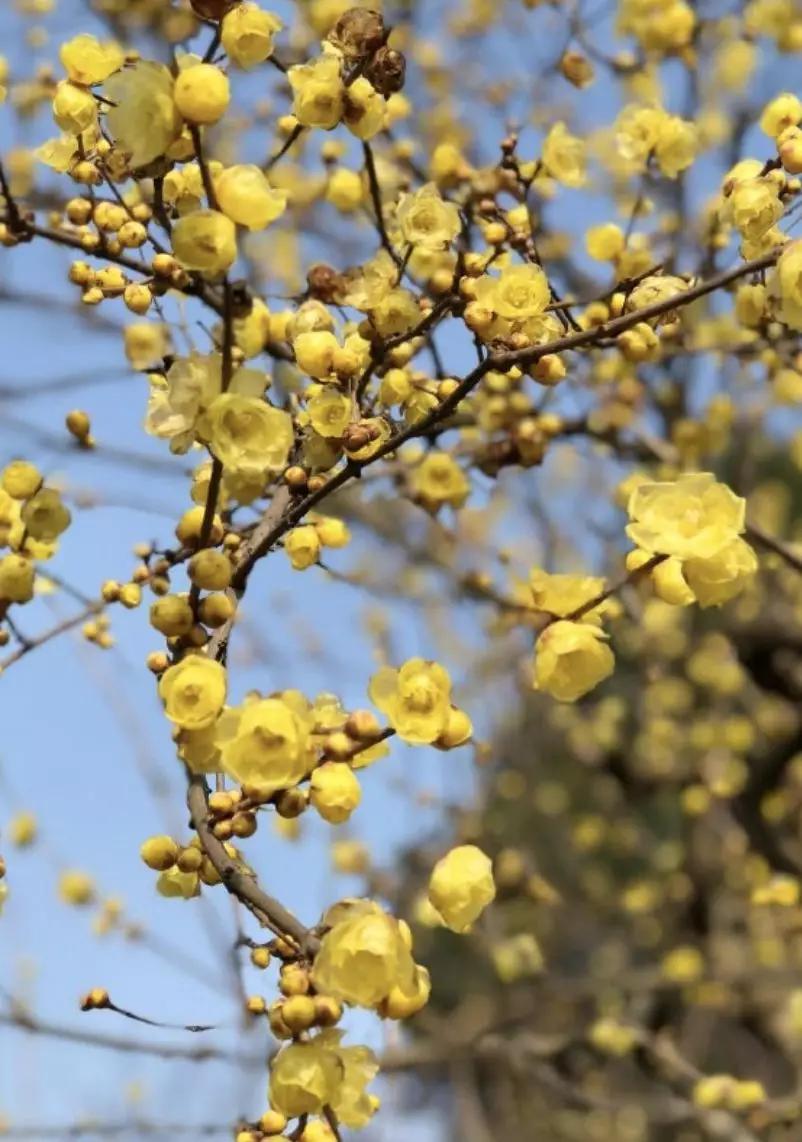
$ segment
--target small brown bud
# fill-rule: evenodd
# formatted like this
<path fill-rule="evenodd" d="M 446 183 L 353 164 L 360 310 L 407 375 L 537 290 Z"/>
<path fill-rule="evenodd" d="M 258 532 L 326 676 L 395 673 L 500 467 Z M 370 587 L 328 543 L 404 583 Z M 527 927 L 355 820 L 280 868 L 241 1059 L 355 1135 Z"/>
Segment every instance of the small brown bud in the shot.
<path fill-rule="evenodd" d="M 382 728 L 376 716 L 371 710 L 363 709 L 357 709 L 350 714 L 344 726 L 345 733 L 351 738 L 360 742 L 369 741 L 379 737 L 382 732 Z"/>
<path fill-rule="evenodd" d="M 77 440 L 81 442 L 85 441 L 89 436 L 91 429 L 91 423 L 88 414 L 82 410 L 72 410 L 67 415 L 65 419 L 65 425 L 72 436 Z"/>
<path fill-rule="evenodd" d="M 323 263 L 311 266 L 307 273 L 307 286 L 310 297 L 326 303 L 334 303 L 342 292 L 343 286 L 342 276 L 335 268 Z"/>
<path fill-rule="evenodd" d="M 343 1006 L 341 1002 L 333 997 L 326 995 L 317 995 L 315 999 L 316 1023 L 322 1027 L 330 1027 L 336 1025 L 342 1017 L 343 1013 Z"/>
<path fill-rule="evenodd" d="M 265 999 L 259 995 L 249 996 L 246 1002 L 246 1009 L 250 1015 L 261 1015 L 266 1013 L 267 1009 L 267 1005 Z"/>
<path fill-rule="evenodd" d="M 357 452 L 378 438 L 380 430 L 375 423 L 360 422 L 347 427 L 343 435 L 343 445 L 348 452 Z"/>
<path fill-rule="evenodd" d="M 306 797 L 303 791 L 297 788 L 282 791 L 277 797 L 275 804 L 277 813 L 282 817 L 286 819 L 292 819 L 301 815 L 307 807 Z"/>
<path fill-rule="evenodd" d="M 203 19 L 214 21 L 219 21 L 231 7 L 236 6 L 235 0 L 190 0 L 191 7 L 195 14 Z"/>
<path fill-rule="evenodd" d="M 581 89 L 591 84 L 595 77 L 594 69 L 590 60 L 580 52 L 574 51 L 566 51 L 560 62 L 560 70 L 565 79 L 575 87 Z"/>
<path fill-rule="evenodd" d="M 336 22 L 328 37 L 329 41 L 340 49 L 346 58 L 355 60 L 372 55 L 382 47 L 388 34 L 385 28 L 382 16 L 379 12 L 366 8 L 354 7 L 345 11 Z"/>
<path fill-rule="evenodd" d="M 234 836 L 243 839 L 251 836 L 257 831 L 257 819 L 254 813 L 243 812 L 235 814 L 231 822 L 232 832 Z"/>
<path fill-rule="evenodd" d="M 366 68 L 365 74 L 375 89 L 387 97 L 402 90 L 405 81 L 406 61 L 403 54 L 385 45 L 378 50 Z"/>
<path fill-rule="evenodd" d="M 303 491 L 307 488 L 308 478 L 306 471 L 298 465 L 293 465 L 286 470 L 284 474 L 285 483 L 294 491 Z"/>
<path fill-rule="evenodd" d="M 229 792 L 225 791 L 216 790 L 209 795 L 208 804 L 209 810 L 214 814 L 218 816 L 229 816 L 233 810 L 234 802 Z"/>
<path fill-rule="evenodd" d="M 86 1011 L 106 1008 L 110 1006 L 110 998 L 106 989 L 100 988 L 94 988 L 83 996 L 80 1003 L 80 1007 L 82 1011 Z"/>

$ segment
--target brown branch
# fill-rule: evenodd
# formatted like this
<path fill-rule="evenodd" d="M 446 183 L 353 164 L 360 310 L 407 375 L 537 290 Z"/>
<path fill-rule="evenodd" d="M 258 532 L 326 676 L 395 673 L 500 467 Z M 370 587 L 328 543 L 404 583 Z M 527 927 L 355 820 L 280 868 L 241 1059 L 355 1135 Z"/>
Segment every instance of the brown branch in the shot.
<path fill-rule="evenodd" d="M 106 996 L 102 1002 L 92 1003 L 81 1008 L 85 1011 L 98 1010 L 109 1010 L 135 1022 L 162 1029 L 179 1030 L 191 1033 L 202 1033 L 219 1029 L 217 1025 L 205 1024 L 178 1024 L 160 1021 L 136 1013 L 117 1004 Z"/>
<path fill-rule="evenodd" d="M 269 173 L 291 148 L 299 137 L 303 134 L 305 127 L 298 122 L 278 151 L 268 158 L 265 165 L 265 172 Z"/>
<path fill-rule="evenodd" d="M 190 130 L 195 156 L 198 163 L 205 195 L 210 209 L 217 210 L 218 206 L 211 173 L 205 159 L 202 143 L 201 128 L 196 124 L 190 124 Z"/>
<path fill-rule="evenodd" d="M 363 141 L 363 149 L 371 199 L 377 228 L 383 248 L 389 253 L 399 270 L 403 268 L 404 262 L 391 242 L 386 228 L 381 197 L 381 191 L 376 169 L 373 152 L 369 142 Z"/>
<path fill-rule="evenodd" d="M 116 255 L 102 245 L 95 250 L 86 250 L 79 237 L 68 232 L 45 227 L 23 218 L 16 233 L 24 238 L 41 237 L 55 244 L 80 252 L 84 257 L 88 256 L 110 262 L 140 275 L 149 273 L 147 265 L 121 253 Z M 185 286 L 175 287 L 186 295 L 198 297 L 217 313 L 221 312 L 223 302 L 199 275 L 190 275 L 190 280 Z M 0 220 L 10 224 L 10 216 Z"/>
<path fill-rule="evenodd" d="M 767 532 L 760 526 L 752 522 L 748 522 L 745 529 L 745 534 L 758 545 L 778 556 L 792 568 L 798 572 L 802 572 L 802 556 L 795 552 L 792 547 L 783 541 Z"/>
<path fill-rule="evenodd" d="M 295 943 L 303 954 L 313 956 L 319 946 L 315 935 L 278 901 L 261 889 L 254 876 L 243 871 L 239 863 L 229 856 L 223 844 L 214 834 L 209 823 L 208 799 L 205 781 L 202 775 L 189 774 L 187 802 L 193 827 L 197 833 L 203 848 L 228 891 L 239 899 L 260 922 L 278 935 Z"/>
<path fill-rule="evenodd" d="M 181 1059 L 196 1062 L 221 1061 L 240 1067 L 264 1069 L 267 1054 L 250 1055 L 211 1046 L 190 1047 L 178 1044 L 159 1044 L 130 1039 L 122 1036 L 105 1035 L 76 1029 L 68 1026 L 47 1022 L 34 1017 L 21 1008 L 0 1013 L 0 1025 L 34 1035 L 57 1039 L 76 1044 L 106 1049 L 123 1053 L 138 1053 L 152 1055 L 165 1059 Z"/>
<path fill-rule="evenodd" d="M 628 585 L 647 575 L 657 566 L 669 557 L 664 554 L 655 554 L 643 564 L 629 572 L 618 581 L 589 600 L 564 617 L 565 621 L 577 621 L 594 610 L 608 599 L 616 595 Z"/>
<path fill-rule="evenodd" d="M 10 184 L 2 161 L 0 161 L 0 190 L 5 201 L 6 209 L 8 217 L 8 224 L 10 231 L 14 234 L 19 234 L 25 227 L 18 205 L 11 191 Z"/>
<path fill-rule="evenodd" d="M 0 661 L 0 675 L 6 670 L 33 650 L 49 642 L 60 635 L 74 629 L 95 616 L 103 612 L 105 604 L 101 601 L 96 601 L 80 612 L 61 621 L 36 637 L 26 639 L 20 646 Z"/>

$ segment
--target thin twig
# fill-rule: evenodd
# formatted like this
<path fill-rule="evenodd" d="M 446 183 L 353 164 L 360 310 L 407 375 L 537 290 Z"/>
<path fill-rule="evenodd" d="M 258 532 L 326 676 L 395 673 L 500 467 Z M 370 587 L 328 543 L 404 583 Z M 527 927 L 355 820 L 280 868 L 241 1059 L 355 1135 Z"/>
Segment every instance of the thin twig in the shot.
<path fill-rule="evenodd" d="M 363 141 L 363 149 L 371 199 L 375 217 L 375 221 L 382 245 L 392 258 L 399 271 L 403 273 L 404 261 L 395 249 L 387 233 L 381 197 L 381 191 L 375 164 L 372 148 L 369 142 Z"/>

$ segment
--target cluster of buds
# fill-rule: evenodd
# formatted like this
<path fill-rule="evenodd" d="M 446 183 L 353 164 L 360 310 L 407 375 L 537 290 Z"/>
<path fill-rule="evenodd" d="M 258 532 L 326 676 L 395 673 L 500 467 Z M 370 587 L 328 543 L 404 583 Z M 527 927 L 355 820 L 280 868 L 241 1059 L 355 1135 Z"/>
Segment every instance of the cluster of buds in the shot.
<path fill-rule="evenodd" d="M 245 798 L 239 788 L 226 791 L 220 790 L 210 794 L 208 805 L 214 834 L 221 840 L 227 840 L 234 836 L 242 839 L 252 836 L 257 830 L 256 808 L 259 804 Z"/>
<path fill-rule="evenodd" d="M 382 16 L 379 12 L 364 8 L 352 8 L 343 13 L 328 36 L 329 41 L 341 52 L 347 63 L 346 85 L 362 74 L 369 80 L 372 86 L 386 98 L 402 89 L 405 81 L 406 61 L 402 53 L 388 46 L 391 29 L 385 26 Z"/>

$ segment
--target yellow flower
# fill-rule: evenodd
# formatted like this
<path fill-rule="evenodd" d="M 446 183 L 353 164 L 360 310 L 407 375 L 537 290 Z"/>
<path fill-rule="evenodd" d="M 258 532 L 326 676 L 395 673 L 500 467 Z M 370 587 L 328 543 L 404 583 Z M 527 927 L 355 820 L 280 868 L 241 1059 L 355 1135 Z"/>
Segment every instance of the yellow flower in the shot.
<path fill-rule="evenodd" d="M 640 168 L 644 168 L 649 158 L 655 152 L 663 116 L 666 114 L 660 107 L 644 107 L 630 104 L 623 108 L 614 124 L 616 145 L 620 155 Z"/>
<path fill-rule="evenodd" d="M 442 451 L 432 450 L 425 457 L 422 462 L 415 467 L 410 476 L 410 489 L 418 500 L 430 510 L 435 511 L 445 503 L 455 508 L 462 506 L 470 494 L 470 483 L 466 475 L 451 455 Z"/>
<path fill-rule="evenodd" d="M 233 221 L 247 227 L 250 231 L 262 230 L 277 219 L 285 211 L 287 200 L 287 191 L 273 189 L 264 174 L 257 165 L 245 164 L 228 167 L 215 179 L 215 189 L 220 209 Z"/>
<path fill-rule="evenodd" d="M 210 276 L 216 276 L 223 273 L 231 267 L 237 258 L 236 228 L 234 223 L 226 214 L 210 209 L 201 209 L 188 214 L 177 221 L 172 231 L 173 253 L 185 269 L 198 271 Z"/>
<path fill-rule="evenodd" d="M 451 706 L 451 683 L 447 671 L 437 663 L 413 657 L 398 669 L 383 667 L 371 679 L 369 689 L 370 699 L 387 717 L 392 726 L 403 740 L 415 744 L 427 744 L 435 741 L 447 727 Z"/>
<path fill-rule="evenodd" d="M 760 118 L 760 126 L 762 131 L 771 138 L 775 139 L 791 126 L 797 126 L 802 120 L 802 103 L 796 95 L 786 92 L 774 98 L 764 109 Z"/>
<path fill-rule="evenodd" d="M 181 132 L 183 123 L 174 101 L 174 79 L 168 68 L 156 62 L 139 60 L 110 77 L 104 86 L 104 96 L 109 102 L 106 112 L 106 124 L 117 146 L 128 155 L 131 167 L 135 169 L 144 166 L 165 153 Z"/>
<path fill-rule="evenodd" d="M 591 690 L 613 672 L 615 663 L 613 653 L 604 640 L 605 636 L 599 628 L 589 624 L 560 620 L 549 625 L 538 638 L 535 657 L 535 687 L 562 701 L 575 701 Z"/>
<path fill-rule="evenodd" d="M 408 290 L 399 287 L 390 290 L 374 305 L 370 307 L 371 322 L 382 337 L 389 337 L 409 333 L 419 322 L 421 315 L 415 295 Z"/>
<path fill-rule="evenodd" d="M 322 545 L 336 549 L 346 547 L 351 539 L 351 533 L 345 522 L 333 516 L 318 516 L 312 519 Z"/>
<path fill-rule="evenodd" d="M 326 193 L 326 198 L 336 209 L 346 213 L 355 211 L 362 204 L 364 197 L 364 187 L 361 176 L 357 172 L 340 167 L 331 174 L 328 179 Z"/>
<path fill-rule="evenodd" d="M 348 819 L 361 802 L 361 787 L 350 766 L 343 762 L 327 762 L 320 766 L 313 772 L 310 785 L 310 801 L 323 819 L 332 824 L 342 823 Z"/>
<path fill-rule="evenodd" d="M 492 950 L 493 965 L 500 980 L 504 983 L 513 983 L 518 980 L 535 976 L 543 970 L 544 962 L 542 951 L 534 935 L 529 932 L 523 932 L 494 944 Z"/>
<path fill-rule="evenodd" d="M 689 473 L 681 476 L 675 481 L 641 484 L 633 492 L 628 505 L 628 513 L 631 521 L 626 530 L 628 537 L 639 547 L 648 552 L 676 556 L 684 560 L 694 558 L 707 559 L 716 555 L 744 530 L 745 500 L 737 496 L 724 484 L 717 482 L 711 473 Z"/>
<path fill-rule="evenodd" d="M 751 546 L 739 537 L 737 537 L 709 558 L 690 558 L 683 563 L 683 574 L 696 599 L 702 607 L 719 606 L 738 595 L 752 580 L 758 569 L 757 558 Z"/>
<path fill-rule="evenodd" d="M 71 514 L 62 501 L 58 492 L 54 489 L 42 488 L 26 501 L 21 512 L 21 519 L 29 536 L 44 543 L 51 543 L 69 527 L 71 520 Z"/>
<path fill-rule="evenodd" d="M 431 979 L 428 970 L 420 965 L 416 965 L 414 988 L 410 990 L 395 986 L 377 1009 L 382 1017 L 397 1020 L 410 1018 L 421 1010 L 429 1000 L 431 993 Z M 442 921 L 425 897 L 422 898 L 432 919 L 428 926 L 442 926 Z M 423 924 L 427 922 L 416 915 L 417 921 Z"/>
<path fill-rule="evenodd" d="M 151 390 L 145 424 L 146 431 L 152 435 L 170 440 L 172 451 L 185 452 L 193 441 L 195 429 L 199 418 L 221 392 L 222 384 L 222 356 L 218 353 L 203 355 L 192 351 L 188 358 L 175 358 L 164 378 L 157 374 L 151 378 Z M 261 399 L 268 384 L 268 377 L 259 370 L 243 367 L 234 371 L 228 392 L 247 397 Z"/>
<path fill-rule="evenodd" d="M 405 993 L 413 993 L 415 989 L 415 964 L 397 921 L 371 900 L 346 901 L 330 910 L 327 919 L 332 926 L 323 938 L 312 968 L 312 978 L 317 990 L 351 1004 L 367 1008 L 377 1007 L 397 985 Z"/>
<path fill-rule="evenodd" d="M 173 95 L 177 109 L 184 118 L 195 124 L 208 125 L 216 123 L 223 117 L 230 103 L 230 86 L 227 76 L 214 64 L 190 62 L 180 70 L 175 82 Z"/>
<path fill-rule="evenodd" d="M 535 608 L 540 611 L 562 618 L 576 611 L 602 592 L 605 585 L 604 580 L 599 578 L 561 574 L 550 574 L 538 568 L 534 568 L 530 575 L 530 587 Z M 600 621 L 601 607 L 583 616 L 583 621 Z"/>
<path fill-rule="evenodd" d="M 149 617 L 151 625 L 158 631 L 166 637 L 177 637 L 188 633 L 192 628 L 195 622 L 195 615 L 187 597 L 173 594 L 168 594 L 156 600 L 150 607 Z"/>
<path fill-rule="evenodd" d="M 666 177 L 674 179 L 683 171 L 693 164 L 698 148 L 698 137 L 695 125 L 677 116 L 666 114 L 661 122 L 655 149 L 655 157 L 660 170 Z"/>
<path fill-rule="evenodd" d="M 346 89 L 345 107 L 343 121 L 353 135 L 362 140 L 370 139 L 384 127 L 386 115 L 386 104 L 384 99 L 373 87 L 367 78 L 360 76 Z"/>
<path fill-rule="evenodd" d="M 141 370 L 154 367 L 160 364 L 169 347 L 169 333 L 165 325 L 158 323 L 137 323 L 125 327 L 123 335 L 126 358 L 134 370 Z"/>
<path fill-rule="evenodd" d="M 660 107 L 643 107 L 629 104 L 619 115 L 615 124 L 617 147 L 620 155 L 634 165 L 635 170 L 645 170 L 649 160 L 653 156 L 661 170 L 667 177 L 674 178 L 692 163 L 696 155 L 697 137 L 693 124 L 670 114 Z"/>
<path fill-rule="evenodd" d="M 311 377 L 318 379 L 322 379 L 332 374 L 335 355 L 339 348 L 337 339 L 332 331 L 323 329 L 302 331 L 293 338 L 292 345 L 297 364 L 302 371 Z"/>
<path fill-rule="evenodd" d="M 79 135 L 93 127 L 97 121 L 97 104 L 91 92 L 68 81 L 63 81 L 57 85 L 52 105 L 54 120 L 61 130 L 73 135 Z"/>
<path fill-rule="evenodd" d="M 347 274 L 343 303 L 363 311 L 369 311 L 377 306 L 393 288 L 398 276 L 395 264 L 389 253 L 382 249 L 369 261 Z"/>
<path fill-rule="evenodd" d="M 38 830 L 38 824 L 35 815 L 28 811 L 19 811 L 13 815 L 8 824 L 8 836 L 11 843 L 16 846 L 23 848 L 29 846 L 35 841 Z"/>
<path fill-rule="evenodd" d="M 396 209 L 396 221 L 402 240 L 407 244 L 436 250 L 445 247 L 457 237 L 461 228 L 458 208 L 453 204 L 443 200 L 435 184 L 428 183 L 415 192 L 402 195 Z"/>
<path fill-rule="evenodd" d="M 278 471 L 285 466 L 293 443 L 293 430 L 291 415 L 257 398 L 229 392 L 220 395 L 212 401 L 199 426 L 199 431 L 208 442 L 211 451 L 231 472 L 241 475 Z"/>
<path fill-rule="evenodd" d="M 331 848 L 331 860 L 333 869 L 339 873 L 349 875 L 362 875 L 370 868 L 370 854 L 368 848 L 363 842 L 351 839 L 333 841 Z"/>
<path fill-rule="evenodd" d="M 320 1032 L 315 1042 L 324 1041 L 336 1055 L 340 1068 L 340 1081 L 331 1105 L 339 1123 L 351 1129 L 360 1129 L 369 1122 L 378 1106 L 378 1101 L 367 1093 L 366 1086 L 379 1073 L 379 1063 L 373 1051 L 363 1045 L 344 1047 L 340 1043 L 342 1032 L 333 1029 Z"/>
<path fill-rule="evenodd" d="M 542 151 L 542 162 L 547 174 L 565 186 L 575 188 L 583 186 L 586 180 L 585 159 L 585 146 L 584 141 L 570 134 L 563 122 L 559 121 L 553 125 L 544 141 Z"/>
<path fill-rule="evenodd" d="M 269 1094 L 271 1106 L 290 1118 L 308 1114 L 319 1114 L 336 1096 L 341 1080 L 341 1066 L 336 1054 L 312 1040 L 306 1043 L 293 1043 L 283 1047 L 271 1064 Z"/>
<path fill-rule="evenodd" d="M 240 67 L 247 70 L 266 60 L 272 55 L 274 47 L 274 36 L 283 26 L 277 15 L 262 9 L 255 3 L 239 3 L 224 15 L 221 25 L 221 45 L 231 60 Z"/>
<path fill-rule="evenodd" d="M 308 413 L 311 426 L 322 437 L 332 439 L 341 439 L 354 417 L 354 403 L 352 397 L 332 387 L 326 387 L 314 392 L 308 402 Z"/>
<path fill-rule="evenodd" d="M 345 89 L 340 72 L 340 60 L 336 55 L 325 54 L 310 62 L 290 67 L 287 76 L 294 95 L 292 110 L 298 122 L 307 127 L 316 127 L 328 130 L 333 129 L 341 120 L 345 104 Z"/>
<path fill-rule="evenodd" d="M 692 7 L 683 0 L 621 0 L 618 9 L 617 29 L 620 34 L 632 34 L 647 51 L 665 53 L 678 51 L 691 42 L 696 22 L 696 18 Z"/>
<path fill-rule="evenodd" d="M 285 537 L 284 544 L 284 549 L 292 565 L 295 570 L 304 570 L 318 562 L 321 549 L 321 539 L 315 527 L 311 525 L 303 525 L 290 530 Z"/>
<path fill-rule="evenodd" d="M 634 1029 L 611 1018 L 600 1018 L 591 1026 L 588 1037 L 595 1048 L 604 1053 L 615 1056 L 623 1056 L 630 1053 L 637 1044 L 637 1035 Z"/>
<path fill-rule="evenodd" d="M 702 953 L 695 947 L 688 945 L 681 945 L 668 952 L 663 958 L 661 964 L 661 973 L 664 978 L 672 982 L 684 984 L 694 982 L 700 979 L 704 972 L 705 963 Z"/>
<path fill-rule="evenodd" d="M 24 603 L 28 602 L 33 598 L 34 592 L 35 568 L 33 562 L 20 555 L 11 553 L 0 557 L 0 600 L 5 602 Z"/>
<path fill-rule="evenodd" d="M 95 896 L 95 887 L 93 879 L 86 873 L 79 870 L 70 869 L 65 871 L 59 876 L 58 892 L 61 899 L 64 903 L 75 906 L 84 906 L 90 904 Z"/>
<path fill-rule="evenodd" d="M 68 77 L 72 82 L 86 86 L 91 86 L 103 82 L 122 66 L 125 57 L 122 48 L 114 42 L 101 43 L 96 37 L 88 34 L 81 34 L 63 43 L 59 50 L 59 57 Z"/>
<path fill-rule="evenodd" d="M 550 292 L 546 276 L 540 267 L 528 264 L 506 267 L 497 279 L 486 275 L 477 281 L 477 300 L 501 317 L 513 321 L 524 321 L 541 315 L 550 301 Z"/>
<path fill-rule="evenodd" d="M 687 606 L 696 601 L 696 596 L 689 586 L 684 573 L 685 566 L 681 560 L 675 557 L 669 557 L 654 567 L 651 574 L 656 596 L 665 602 L 675 606 Z M 639 552 L 646 562 L 651 557 L 645 552 Z"/>
<path fill-rule="evenodd" d="M 585 239 L 586 248 L 590 257 L 598 261 L 614 261 L 623 251 L 625 247 L 624 234 L 619 226 L 612 223 L 606 223 L 591 228 L 586 232 Z"/>
<path fill-rule="evenodd" d="M 768 291 L 766 286 L 762 284 L 745 284 L 738 287 L 735 297 L 734 313 L 738 321 L 750 328 L 757 328 L 761 323 L 766 312 L 768 297 Z"/>
<path fill-rule="evenodd" d="M 496 892 L 491 859 L 475 845 L 462 845 L 452 849 L 435 865 L 429 881 L 428 898 L 449 929 L 459 933 L 467 931 L 495 897 Z"/>
<path fill-rule="evenodd" d="M 168 835 L 158 835 L 147 838 L 140 847 L 140 856 L 144 863 L 150 868 L 156 871 L 165 871 L 174 866 L 179 855 L 180 850 L 178 845 L 173 838 Z"/>
<path fill-rule="evenodd" d="M 38 467 L 26 460 L 13 460 L 3 469 L 0 478 L 0 487 L 13 499 L 28 499 L 40 488 L 42 477 Z"/>
<path fill-rule="evenodd" d="M 784 207 L 778 196 L 779 186 L 773 181 L 763 177 L 738 180 L 725 200 L 722 215 L 725 219 L 731 221 L 743 238 L 754 241 L 766 234 L 784 214 Z"/>
<path fill-rule="evenodd" d="M 264 794 L 296 785 L 312 767 L 313 759 L 310 750 L 311 722 L 279 698 L 258 699 L 244 706 L 237 721 L 226 727 L 226 738 L 219 742 L 223 768 L 234 780 L 254 787 Z"/>
<path fill-rule="evenodd" d="M 779 297 L 779 308 L 778 315 L 781 320 L 795 330 L 802 330 L 802 241 L 795 241 L 786 246 L 777 262 L 772 280 L 772 292 Z"/>
<path fill-rule="evenodd" d="M 159 694 L 164 702 L 166 717 L 183 729 L 196 730 L 212 725 L 222 711 L 226 695 L 226 673 L 222 664 L 201 655 L 189 654 L 165 671 L 159 681 Z"/>
<path fill-rule="evenodd" d="M 751 903 L 758 906 L 796 907 L 800 901 L 800 881 L 787 874 L 776 874 L 767 882 L 753 888 L 751 896 Z"/>
<path fill-rule="evenodd" d="M 161 872 L 156 882 L 156 891 L 165 898 L 173 898 L 190 899 L 200 895 L 200 880 L 198 872 L 182 872 L 177 866 Z"/>

